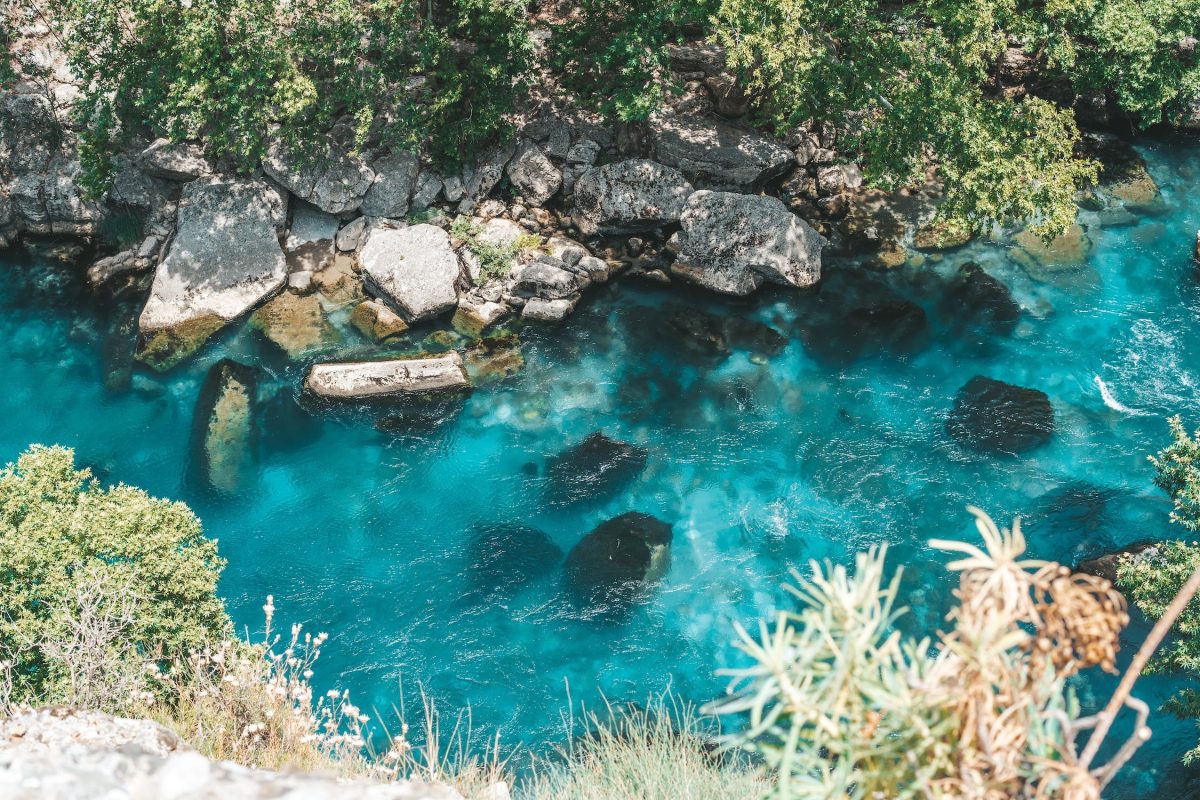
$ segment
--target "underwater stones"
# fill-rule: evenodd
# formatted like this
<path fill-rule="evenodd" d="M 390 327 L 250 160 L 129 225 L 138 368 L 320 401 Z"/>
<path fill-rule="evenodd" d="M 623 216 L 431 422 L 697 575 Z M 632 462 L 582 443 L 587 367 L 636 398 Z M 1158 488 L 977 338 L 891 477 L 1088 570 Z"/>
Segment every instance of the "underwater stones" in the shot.
<path fill-rule="evenodd" d="M 637 512 L 628 512 L 600 524 L 571 549 L 566 562 L 566 573 L 568 586 L 576 600 L 596 610 L 620 612 L 627 609 L 648 586 L 665 575 L 669 562 L 669 548 L 673 533 L 671 525 L 648 514 Z"/>
<path fill-rule="evenodd" d="M 523 368 L 525 363 L 519 338 L 514 334 L 487 336 L 465 351 L 465 364 L 467 372 L 473 386 L 481 386 L 501 381 L 517 373 Z"/>
<path fill-rule="evenodd" d="M 444 355 L 362 362 L 333 362 L 316 364 L 311 367 L 305 380 L 305 388 L 319 396 L 332 399 L 372 398 L 391 395 L 466 389 L 470 385 L 462 358 L 457 352 L 452 351 Z"/>
<path fill-rule="evenodd" d="M 961 265 L 949 283 L 944 294 L 943 305 L 949 314 L 965 314 L 968 322 L 979 323 L 1001 332 L 1010 332 L 1020 318 L 1020 308 L 1007 286 L 972 261 Z"/>
<path fill-rule="evenodd" d="M 380 432 L 397 439 L 410 439 L 428 445 L 428 438 L 456 419 L 461 414 L 467 398 L 463 392 L 435 392 L 402 396 L 388 400 L 388 413 L 376 420 L 375 427 Z"/>
<path fill-rule="evenodd" d="M 533 581 L 550 574 L 563 558 L 563 552 L 544 532 L 525 525 L 496 523 L 475 526 L 471 532 L 468 552 L 470 576 L 479 589 L 507 594 Z"/>
<path fill-rule="evenodd" d="M 263 181 L 232 179 L 190 183 L 185 187 L 178 211 L 177 232 L 164 259 L 158 265 L 149 297 L 140 317 L 139 359 L 157 369 L 167 369 L 197 350 L 212 334 L 285 286 L 287 262 L 278 242 L 274 221 L 283 202 L 276 191 Z"/>
<path fill-rule="evenodd" d="M 407 330 L 409 327 L 401 317 L 384 304 L 376 300 L 366 300 L 356 305 L 351 313 L 350 320 L 352 325 L 366 337 L 373 342 L 382 342 Z"/>
<path fill-rule="evenodd" d="M 293 361 L 336 345 L 341 339 L 326 317 L 319 300 L 315 295 L 301 295 L 291 292 L 283 292 L 255 311 L 250 317 L 250 325 L 283 351 Z"/>
<path fill-rule="evenodd" d="M 714 116 L 704 115 L 670 116 L 656 113 L 649 122 L 656 160 L 679 171 L 698 188 L 738 191 L 754 191 L 771 178 L 779 175 L 796 162 L 794 154 L 774 140 L 749 129 Z"/>
<path fill-rule="evenodd" d="M 852 309 L 847 316 L 848 322 L 857 329 L 859 338 L 886 344 L 886 349 L 898 350 L 906 347 L 908 343 L 925 331 L 927 324 L 927 316 L 922 308 L 909 300 L 899 297 Z"/>
<path fill-rule="evenodd" d="M 315 286 L 325 300 L 332 305 L 340 308 L 358 302 L 364 298 L 363 283 L 361 277 L 356 273 L 353 257 L 343 254 L 336 254 L 331 264 L 313 274 L 312 278 Z"/>
<path fill-rule="evenodd" d="M 710 290 L 733 295 L 745 295 L 755 291 L 764 281 L 799 287 L 811 286 L 820 280 L 823 238 L 805 222 L 790 212 L 778 198 L 718 192 L 698 191 L 689 198 L 680 219 L 681 229 L 669 242 L 677 257 L 671 268 L 672 273 Z"/>
<path fill-rule="evenodd" d="M 375 179 L 375 174 L 360 158 L 342 151 L 330 140 L 323 153 L 315 158 L 295 151 L 280 142 L 272 143 L 263 161 L 263 170 L 293 194 L 330 214 L 339 215 L 358 210 Z"/>
<path fill-rule="evenodd" d="M 458 256 L 452 248 L 449 236 L 443 229 L 429 224 L 401 226 L 385 221 L 371 228 L 358 256 L 364 280 L 374 292 L 396 308 L 409 323 L 433 317 L 453 307 L 458 300 L 457 285 L 462 271 Z"/>
<path fill-rule="evenodd" d="M 725 335 L 729 343 L 734 349 L 743 350 L 769 357 L 777 355 L 786 347 L 787 339 L 783 334 L 771 327 L 757 321 L 740 317 L 726 317 L 724 321 Z"/>
<path fill-rule="evenodd" d="M 224 358 L 210 369 L 203 384 L 194 412 L 193 442 L 195 475 L 203 484 L 220 491 L 231 492 L 244 485 L 253 468 L 255 437 L 255 399 L 257 388 L 257 376 L 253 368 Z"/>
<path fill-rule="evenodd" d="M 1091 247 L 1091 241 L 1082 227 L 1073 223 L 1065 231 L 1048 242 L 1043 240 L 1037 233 L 1029 229 L 1023 230 L 1014 237 L 1015 246 L 1010 249 L 1009 256 L 1020 265 L 1034 278 L 1042 282 L 1059 285 L 1074 282 L 1085 267 L 1085 260 Z"/>
<path fill-rule="evenodd" d="M 542 206 L 561 189 L 563 182 L 563 175 L 540 147 L 531 141 L 526 140 L 521 142 L 506 169 L 506 174 L 525 202 L 533 206 Z"/>
<path fill-rule="evenodd" d="M 645 468 L 648 453 L 644 448 L 610 438 L 600 430 L 588 435 L 585 439 L 549 460 L 546 472 L 548 495 L 555 501 L 565 503 L 600 499 L 611 496 L 638 477 Z"/>
<path fill-rule="evenodd" d="M 724 320 L 720 317 L 695 308 L 676 308 L 667 314 L 665 320 L 669 330 L 677 339 L 687 353 L 708 360 L 720 360 L 732 353 L 726 334 Z"/>
<path fill-rule="evenodd" d="M 365 195 L 361 207 L 362 213 L 369 216 L 398 218 L 402 217 L 409 211 L 409 202 L 417 183 L 420 170 L 419 160 L 415 154 L 405 151 L 400 151 L 385 156 L 372 163 L 374 181 Z"/>
<path fill-rule="evenodd" d="M 573 221 L 584 234 L 612 235 L 645 231 L 678 221 L 693 187 L 678 170 L 649 160 L 632 159 L 591 169 L 579 178 L 575 185 Z"/>
<path fill-rule="evenodd" d="M 1054 412 L 1047 395 L 1039 390 L 1017 386 L 983 376 L 976 375 L 959 390 L 945 425 L 947 433 L 966 448 L 981 452 L 1016 454 L 1025 452 L 1048 442 L 1054 433 Z"/>

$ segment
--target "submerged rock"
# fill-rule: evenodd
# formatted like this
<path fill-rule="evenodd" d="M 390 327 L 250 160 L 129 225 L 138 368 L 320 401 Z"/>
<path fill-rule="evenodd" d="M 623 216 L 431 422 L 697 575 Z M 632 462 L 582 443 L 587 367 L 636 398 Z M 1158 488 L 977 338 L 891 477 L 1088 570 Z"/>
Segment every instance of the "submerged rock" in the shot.
<path fill-rule="evenodd" d="M 384 222 L 371 228 L 358 255 L 364 281 L 376 293 L 396 308 L 409 323 L 433 317 L 455 306 L 458 298 L 457 286 L 462 270 L 458 255 L 451 246 L 449 235 L 441 228 L 427 224 L 400 227 L 391 223 Z"/>
<path fill-rule="evenodd" d="M 514 334 L 486 336 L 465 352 L 465 365 L 472 384 L 478 386 L 498 382 L 521 371 L 525 363 L 519 338 Z"/>
<path fill-rule="evenodd" d="M 397 438 L 409 438 L 421 444 L 428 444 L 431 436 L 459 417 L 465 405 L 466 395 L 461 392 L 433 392 L 399 397 L 388 402 L 388 413 L 376 420 L 375 428 L 381 432 Z"/>
<path fill-rule="evenodd" d="M 598 611 L 620 612 L 627 609 L 648 586 L 665 575 L 669 560 L 669 548 L 673 534 L 671 525 L 648 514 L 637 512 L 628 512 L 601 524 L 583 538 L 568 554 L 566 568 L 568 586 L 576 600 Z"/>
<path fill-rule="evenodd" d="M 717 192 L 699 191 L 690 196 L 681 217 L 681 230 L 672 237 L 670 245 L 677 254 L 672 273 L 710 290 L 735 295 L 748 295 L 765 282 L 801 287 L 811 286 L 820 280 L 822 237 L 805 222 L 790 212 L 778 198 Z"/>
<path fill-rule="evenodd" d="M 250 324 L 294 361 L 332 347 L 340 343 L 340 337 L 328 320 L 318 298 L 311 294 L 303 296 L 292 292 L 285 292 L 278 295 L 252 314 Z"/>
<path fill-rule="evenodd" d="M 591 169 L 578 179 L 574 192 L 575 207 L 573 217 L 576 226 L 586 234 L 611 235 L 647 231 L 679 220 L 693 187 L 676 169 L 648 160 L 632 159 Z"/>
<path fill-rule="evenodd" d="M 982 452 L 1016 454 L 1025 452 L 1048 442 L 1054 434 L 1054 412 L 1047 395 L 1042 391 L 1013 385 L 982 376 L 975 376 L 960 389 L 946 423 L 946 432 L 965 447 Z"/>
<path fill-rule="evenodd" d="M 469 549 L 469 569 L 472 578 L 478 588 L 508 594 L 524 585 L 550 574 L 562 560 L 564 552 L 543 532 L 531 527 L 518 524 L 489 524 L 475 526 L 471 533 Z"/>
<path fill-rule="evenodd" d="M 157 268 L 151 291 L 138 323 L 141 333 L 137 358 L 157 369 L 167 369 L 196 351 L 213 333 L 283 288 L 286 282 L 286 261 L 277 238 L 275 220 L 280 216 L 282 201 L 277 192 L 262 180 L 228 180 L 188 183 L 179 207 L 176 235 L 165 258 Z"/>
<path fill-rule="evenodd" d="M 989 327 L 997 331 L 1009 333 L 1020 319 L 1020 309 L 1007 286 L 973 262 L 967 262 L 961 266 L 947 287 L 942 306 L 948 315 L 964 315 L 967 321 Z"/>
<path fill-rule="evenodd" d="M 794 154 L 774 140 L 747 128 L 713 116 L 703 115 L 670 116 L 659 114 L 651 118 L 650 126 L 656 160 L 677 169 L 698 188 L 738 191 L 752 191 L 760 188 L 768 180 L 781 174 L 796 163 Z"/>
<path fill-rule="evenodd" d="M 245 485 L 253 469 L 256 426 L 256 408 L 257 376 L 254 369 L 229 359 L 222 359 L 210 369 L 201 390 L 194 413 L 193 444 L 195 474 L 203 484 L 223 492 L 232 492 Z"/>
<path fill-rule="evenodd" d="M 362 362 L 336 362 L 316 364 L 311 367 L 305 381 L 306 388 L 318 396 L 334 399 L 348 399 L 378 397 L 391 395 L 466 389 L 470 386 L 461 355 L 452 351 L 438 356 Z"/>
<path fill-rule="evenodd" d="M 648 453 L 644 448 L 610 438 L 600 430 L 589 435 L 581 442 L 567 449 L 549 461 L 546 473 L 548 494 L 554 501 L 567 503 L 611 497 L 639 476 L 645 467 Z"/>
<path fill-rule="evenodd" d="M 1087 255 L 1091 248 L 1091 240 L 1080 225 L 1072 224 L 1061 234 L 1047 242 L 1031 229 L 1023 230 L 1014 237 L 1015 246 L 1009 250 L 1010 257 L 1019 264 L 1036 280 L 1055 285 L 1067 285 L 1076 283 L 1085 271 Z"/>

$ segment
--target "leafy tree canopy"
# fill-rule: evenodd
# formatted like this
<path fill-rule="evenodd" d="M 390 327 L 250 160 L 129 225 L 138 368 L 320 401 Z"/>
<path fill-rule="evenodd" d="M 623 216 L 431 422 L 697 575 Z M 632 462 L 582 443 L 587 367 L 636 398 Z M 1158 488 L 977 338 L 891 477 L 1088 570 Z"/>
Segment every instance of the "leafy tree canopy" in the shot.
<path fill-rule="evenodd" d="M 122 605 L 127 612 L 121 639 L 134 645 L 137 657 L 145 661 L 179 659 L 226 634 L 229 624 L 222 602 L 216 597 L 216 585 L 224 562 L 217 554 L 216 543 L 202 536 L 200 522 L 185 504 L 152 498 L 143 491 L 123 484 L 103 489 L 86 470 L 76 470 L 72 449 L 34 446 L 0 472 L 0 658 L 11 664 L 14 700 L 60 700 L 69 695 L 65 665 L 48 656 L 48 645 L 81 633 L 78 624 L 64 636 L 64 626 L 71 626 L 79 588 L 85 581 L 97 584 L 104 602 Z"/>

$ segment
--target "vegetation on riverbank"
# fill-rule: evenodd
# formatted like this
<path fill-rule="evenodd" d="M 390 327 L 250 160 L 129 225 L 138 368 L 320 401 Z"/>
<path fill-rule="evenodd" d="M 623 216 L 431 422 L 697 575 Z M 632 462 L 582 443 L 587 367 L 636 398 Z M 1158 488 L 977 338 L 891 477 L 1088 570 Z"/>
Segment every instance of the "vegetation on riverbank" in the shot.
<path fill-rule="evenodd" d="M 86 166 L 96 189 L 108 180 L 112 155 L 134 136 L 199 139 L 212 155 L 243 171 L 255 168 L 275 139 L 320 155 L 326 133 L 351 149 L 377 145 L 426 150 L 443 163 L 469 159 L 482 144 L 506 137 L 512 115 L 534 98 L 583 103 L 626 123 L 645 119 L 673 90 L 667 48 L 683 39 L 705 38 L 725 46 L 731 91 L 744 95 L 758 120 L 782 133 L 809 119 L 837 127 L 841 151 L 861 160 L 868 180 L 886 188 L 922 183 L 934 165 L 947 188 L 943 213 L 981 228 L 996 220 L 1034 219 L 1059 232 L 1074 218 L 1074 192 L 1095 179 L 1097 166 L 1079 153 L 1079 116 L 1090 107 L 1113 107 L 1131 127 L 1145 127 L 1171 117 L 1200 95 L 1200 64 L 1196 57 L 1200 3 L 1193 1 L 1062 0 L 1027 4 L 933 0 L 898 5 L 870 0 L 825 4 L 802 0 L 588 0 L 575 4 L 505 0 L 395 0 L 273 3 L 260 0 L 55 0 L 37 5 L 17 0 L 10 11 L 18 25 L 37 18 L 52 21 L 84 89 L 76 106 Z"/>
<path fill-rule="evenodd" d="M 1020 525 L 1001 531 L 983 512 L 973 509 L 984 546 L 940 540 L 930 544 L 963 556 L 947 566 L 960 576 L 948 631 L 920 641 L 903 638 L 894 627 L 900 608 L 900 574 L 886 577 L 883 546 L 859 555 L 854 569 L 813 563 L 808 575 L 795 574 L 796 610 L 782 612 L 755 637 L 737 630 L 751 667 L 731 671 L 735 691 L 707 712 L 745 722 L 714 751 L 712 733 L 692 711 L 661 698 L 646 710 L 619 708 L 587 719 L 586 731 L 558 760 L 538 760 L 522 791 L 535 800 L 621 796 L 666 797 L 890 797 L 917 790 L 939 796 L 1095 798 L 1147 735 L 1147 707 L 1128 694 L 1141 662 L 1162 641 L 1152 633 L 1105 712 L 1083 718 L 1068 680 L 1092 666 L 1114 671 L 1120 634 L 1127 621 L 1123 599 L 1107 581 L 1027 558 Z M 263 768 L 321 770 L 384 780 L 417 775 L 453 783 L 469 795 L 504 777 L 504 762 L 494 747 L 476 755 L 456 724 L 448 751 L 435 709 L 425 706 L 423 736 L 410 737 L 407 725 L 391 732 L 385 749 L 372 748 L 368 715 L 342 691 L 316 696 L 310 680 L 327 637 L 293 626 L 287 635 L 274 634 L 275 605 L 268 597 L 264 633 L 253 641 L 236 640 L 214 588 L 222 563 L 185 505 L 154 499 L 132 487 L 101 488 L 64 448 L 33 447 L 0 474 L 0 596 L 6 625 L 0 627 L 5 707 L 60 703 L 159 720 L 207 755 Z M 1156 461 L 1183 514 L 1194 500 L 1196 443 L 1176 424 L 1177 442 Z M 1115 713 L 1127 705 L 1139 715 L 1132 735 L 1105 766 L 1091 763 Z M 1165 659 L 1191 663 L 1189 628 L 1183 641 L 1165 652 Z M 1137 573 L 1163 593 L 1176 574 Z M 1175 604 L 1196 590 L 1192 578 Z"/>

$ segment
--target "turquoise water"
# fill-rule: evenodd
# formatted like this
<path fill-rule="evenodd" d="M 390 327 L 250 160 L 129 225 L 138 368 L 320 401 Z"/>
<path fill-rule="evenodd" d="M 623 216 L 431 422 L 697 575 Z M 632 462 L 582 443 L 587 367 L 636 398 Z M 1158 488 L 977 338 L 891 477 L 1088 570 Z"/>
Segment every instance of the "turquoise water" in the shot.
<path fill-rule="evenodd" d="M 10 460 L 31 442 L 67 444 L 105 480 L 121 480 L 191 504 L 229 561 L 221 589 L 238 624 L 257 629 L 265 596 L 273 593 L 280 620 L 331 633 L 317 675 L 350 689 L 361 705 L 386 711 L 422 686 L 446 709 L 470 706 L 475 727 L 536 749 L 563 740 L 567 701 L 638 700 L 667 687 L 699 703 L 723 690 L 713 670 L 734 662 L 730 623 L 769 613 L 784 601 L 778 587 L 790 567 L 813 557 L 848 561 L 853 552 L 877 541 L 891 542 L 893 563 L 904 565 L 913 624 L 937 625 L 951 585 L 926 538 L 973 535 L 964 505 L 979 504 L 1001 521 L 1021 513 L 1035 554 L 1071 562 L 1138 539 L 1175 535 L 1145 457 L 1166 442 L 1165 416 L 1175 413 L 1200 424 L 1200 285 L 1191 256 L 1200 216 L 1200 147 L 1171 139 L 1141 146 L 1168 203 L 1167 212 L 1120 228 L 1090 228 L 1095 244 L 1086 269 L 1061 287 L 1035 281 L 996 244 L 974 244 L 923 266 L 882 273 L 831 256 L 820 293 L 771 292 L 737 303 L 627 280 L 590 295 L 564 329 L 523 331 L 526 369 L 507 383 L 477 391 L 441 420 L 397 436 L 373 425 L 388 408 L 312 411 L 295 402 L 303 366 L 290 365 L 247 331 L 234 331 L 189 364 L 164 376 L 136 370 L 129 388 L 105 378 L 128 357 L 133 304 L 102 312 L 71 269 L 13 256 L 0 272 L 0 459 Z M 625 619 L 591 618 L 566 599 L 560 562 L 517 591 L 486 591 L 473 570 L 472 531 L 482 524 L 517 523 L 543 530 L 564 553 L 599 522 L 631 509 L 654 514 L 675 526 L 670 566 L 661 585 Z M 261 366 L 264 403 L 256 478 L 236 496 L 212 496 L 188 479 L 193 408 L 206 368 L 224 354 Z M 976 373 L 1043 390 L 1051 397 L 1058 427 L 1051 443 L 1019 458 L 966 452 L 945 434 L 944 421 L 958 388 Z M 598 502 L 550 503 L 545 470 L 548 459 L 597 430 L 647 448 L 647 465 L 639 480 Z M 940 302 L 947 274 L 972 259 L 1010 286 L 1026 311 L 1010 335 L 982 331 Z M 1175 762 L 1196 740 L 1196 727 L 1157 716 L 1155 734 L 1111 796 L 1190 796 L 1193 775 Z M 722 357 L 681 338 L 663 319 L 681 306 L 767 323 L 785 337 L 781 351 L 753 344 Z M 924 308 L 930 326 L 902 346 L 882 348 L 845 316 L 864 299 L 897 294 Z M 1175 684 L 1159 677 L 1142 683 L 1140 695 L 1159 702 Z M 1106 406 L 1096 378 L 1127 411 Z M 1132 628 L 1125 656 L 1146 629 L 1140 621 Z"/>

